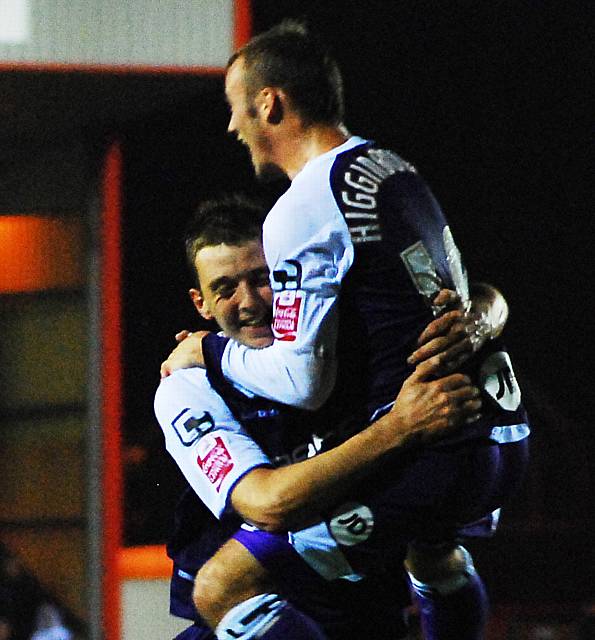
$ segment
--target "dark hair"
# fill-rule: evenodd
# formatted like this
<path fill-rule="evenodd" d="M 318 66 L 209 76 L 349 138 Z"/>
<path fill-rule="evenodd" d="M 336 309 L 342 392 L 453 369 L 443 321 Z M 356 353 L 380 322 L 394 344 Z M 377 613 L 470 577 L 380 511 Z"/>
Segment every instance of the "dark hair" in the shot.
<path fill-rule="evenodd" d="M 344 116 L 343 85 L 341 73 L 336 62 L 325 45 L 300 22 L 293 20 L 286 20 L 267 31 L 257 35 L 231 56 L 228 67 L 240 58 L 245 62 L 247 92 L 250 100 L 265 86 L 277 87 L 283 89 L 291 101 L 292 106 L 302 118 L 305 124 L 320 124 L 341 125 Z"/>
<path fill-rule="evenodd" d="M 235 246 L 240 246 L 249 241 L 260 240 L 262 236 L 262 225 L 266 216 L 267 210 L 263 204 L 239 194 L 233 194 L 200 203 L 195 211 L 186 228 L 185 239 L 186 256 L 190 268 L 199 281 L 195 265 L 196 254 L 204 247 L 225 244 Z"/>

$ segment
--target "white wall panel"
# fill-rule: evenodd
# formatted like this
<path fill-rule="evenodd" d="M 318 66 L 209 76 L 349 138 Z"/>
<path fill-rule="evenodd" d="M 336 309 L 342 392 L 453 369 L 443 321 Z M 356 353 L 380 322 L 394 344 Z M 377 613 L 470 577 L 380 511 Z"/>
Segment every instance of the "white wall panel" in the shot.
<path fill-rule="evenodd" d="M 224 66 L 233 48 L 233 0 L 0 0 L 0 12 L 3 18 L 3 26 L 0 32 L 0 61 L 78 64 L 206 66 Z"/>
<path fill-rule="evenodd" d="M 173 637 L 191 625 L 191 621 L 174 617 L 169 614 L 169 580 L 163 579 L 125 579 L 122 584 L 122 640 L 162 640 Z"/>

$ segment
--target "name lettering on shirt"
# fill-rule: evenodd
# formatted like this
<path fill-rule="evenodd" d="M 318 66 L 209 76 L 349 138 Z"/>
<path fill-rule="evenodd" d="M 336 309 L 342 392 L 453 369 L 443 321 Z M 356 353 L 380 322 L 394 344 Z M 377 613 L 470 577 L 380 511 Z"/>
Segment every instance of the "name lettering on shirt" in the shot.
<path fill-rule="evenodd" d="M 343 178 L 346 188 L 341 191 L 342 202 L 350 208 L 344 215 L 354 244 L 382 241 L 382 236 L 377 212 L 372 213 L 377 207 L 377 195 L 380 185 L 385 179 L 398 172 L 405 171 L 415 171 L 414 167 L 403 160 L 396 153 L 383 149 L 369 149 L 366 156 L 362 155 L 349 165 L 349 170 L 345 172 Z"/>

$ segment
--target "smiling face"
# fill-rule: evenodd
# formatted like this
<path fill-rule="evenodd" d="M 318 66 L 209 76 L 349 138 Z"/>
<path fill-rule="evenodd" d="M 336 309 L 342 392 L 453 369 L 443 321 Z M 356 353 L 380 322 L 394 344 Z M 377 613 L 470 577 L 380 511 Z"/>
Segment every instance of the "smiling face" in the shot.
<path fill-rule="evenodd" d="M 278 169 L 273 170 L 274 165 L 272 161 L 272 140 L 268 134 L 270 126 L 268 122 L 269 112 L 266 98 L 259 93 L 253 98 L 249 99 L 246 81 L 246 74 L 242 57 L 234 61 L 227 71 L 225 86 L 226 98 L 231 111 L 228 132 L 235 134 L 238 140 L 248 147 L 257 177 L 267 177 L 269 173 L 278 173 Z"/>
<path fill-rule="evenodd" d="M 272 300 L 273 296 L 269 281 L 269 273 L 260 240 L 253 240 L 238 246 L 224 244 L 202 247 L 195 256 L 195 265 L 201 289 L 190 289 L 190 294 L 195 305 L 200 314 L 207 319 L 216 321 L 225 335 L 249 347 L 258 348 L 269 346 L 273 340 L 271 326 Z"/>

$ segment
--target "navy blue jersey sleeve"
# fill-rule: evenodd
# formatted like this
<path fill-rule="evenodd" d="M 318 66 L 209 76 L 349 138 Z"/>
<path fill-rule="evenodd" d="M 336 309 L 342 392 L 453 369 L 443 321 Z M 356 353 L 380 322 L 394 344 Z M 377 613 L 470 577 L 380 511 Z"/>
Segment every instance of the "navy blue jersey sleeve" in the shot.
<path fill-rule="evenodd" d="M 221 366 L 221 361 L 224 350 L 230 339 L 214 333 L 209 333 L 203 338 L 202 343 L 203 356 L 207 370 L 217 376 L 222 375 Z"/>

